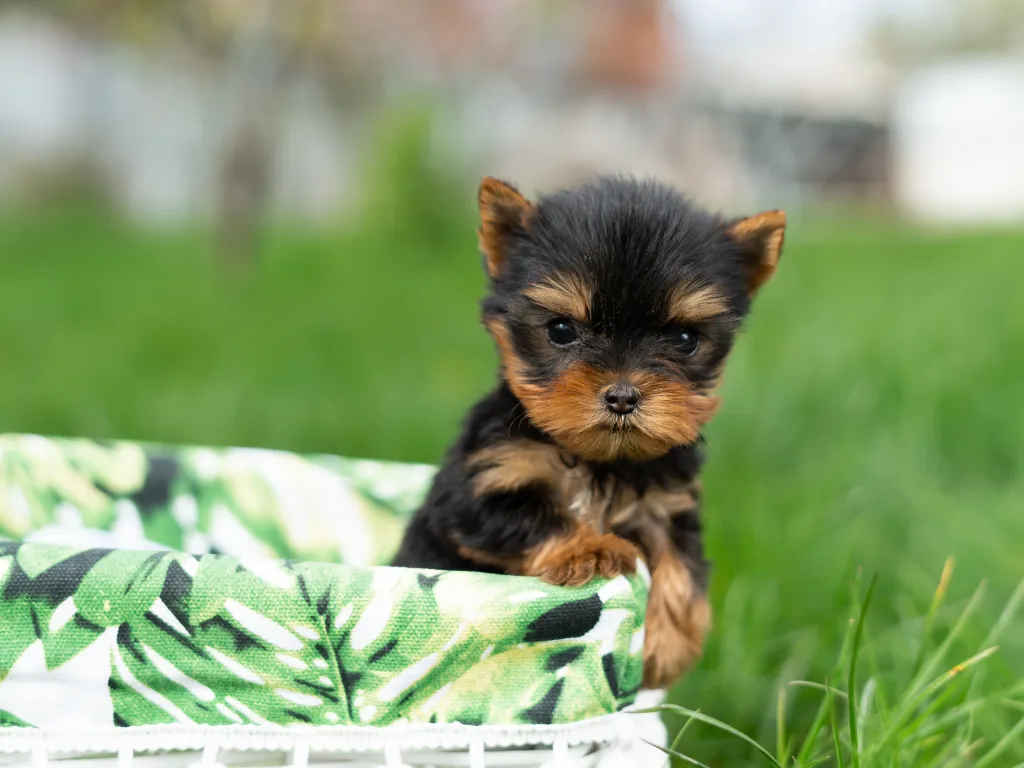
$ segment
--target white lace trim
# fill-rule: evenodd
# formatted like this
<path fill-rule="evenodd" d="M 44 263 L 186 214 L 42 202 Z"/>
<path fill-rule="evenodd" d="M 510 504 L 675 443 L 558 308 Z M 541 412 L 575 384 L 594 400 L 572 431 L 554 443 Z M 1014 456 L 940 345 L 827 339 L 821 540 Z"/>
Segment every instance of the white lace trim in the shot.
<path fill-rule="evenodd" d="M 46 753 L 113 754 L 129 748 L 134 753 L 209 749 L 230 750 L 289 751 L 297 749 L 321 752 L 365 752 L 389 749 L 412 750 L 462 750 L 481 747 L 488 749 L 564 744 L 568 746 L 625 744 L 633 740 L 640 716 L 626 711 L 565 725 L 470 726 L 458 724 L 430 725 L 397 725 L 381 728 L 354 726 L 194 726 L 168 725 L 80 730 L 53 730 L 22 728 L 0 728 L 0 753 L 32 753 L 43 749 Z"/>

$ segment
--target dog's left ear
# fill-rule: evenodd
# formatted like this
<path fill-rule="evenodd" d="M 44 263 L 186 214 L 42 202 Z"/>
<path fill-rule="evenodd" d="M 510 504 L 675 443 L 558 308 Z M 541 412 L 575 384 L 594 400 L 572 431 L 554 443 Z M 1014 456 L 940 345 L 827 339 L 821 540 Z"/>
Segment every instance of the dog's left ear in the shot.
<path fill-rule="evenodd" d="M 726 226 L 725 235 L 742 247 L 748 270 L 748 292 L 751 297 L 771 278 L 777 267 L 783 245 L 786 222 L 786 213 L 780 210 L 772 210 L 729 222 Z"/>
<path fill-rule="evenodd" d="M 529 219 L 535 209 L 534 204 L 527 200 L 514 186 L 493 177 L 485 177 L 480 184 L 478 195 L 480 222 L 478 237 L 480 249 L 484 256 L 487 270 L 491 278 L 497 279 L 503 267 L 509 238 L 516 232 L 525 230 Z"/>

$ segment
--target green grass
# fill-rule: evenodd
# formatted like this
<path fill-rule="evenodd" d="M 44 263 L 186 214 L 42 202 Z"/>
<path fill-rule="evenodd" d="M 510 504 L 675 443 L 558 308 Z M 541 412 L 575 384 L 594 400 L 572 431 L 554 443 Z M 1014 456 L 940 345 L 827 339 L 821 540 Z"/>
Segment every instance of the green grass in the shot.
<path fill-rule="evenodd" d="M 1024 762 L 1024 736 L 1011 730 L 1024 714 L 1024 623 L 1009 611 L 992 634 L 1024 573 L 1024 311 L 1017 307 L 1024 280 L 1024 233 L 929 234 L 881 223 L 796 221 L 792 224 L 780 273 L 766 289 L 727 370 L 724 407 L 709 431 L 706 519 L 715 625 L 706 657 L 672 696 L 675 703 L 732 726 L 761 744 L 783 765 L 810 765 L 817 754 L 834 766 L 1016 765 Z M 475 317 L 482 282 L 471 220 L 436 216 L 422 236 L 381 215 L 360 227 L 323 233 L 272 228 L 260 268 L 250 275 L 223 276 L 210 266 L 208 238 L 199 230 L 145 232 L 97 215 L 56 212 L 0 216 L 0 430 L 258 446 L 435 462 L 455 432 L 464 409 L 494 381 L 494 353 Z M 679 739 L 678 750 L 709 766 L 771 765 L 750 744 L 706 722 L 694 722 Z M 860 625 L 858 574 L 879 574 L 870 610 Z M 863 627 L 855 679 L 850 675 L 854 630 Z M 957 569 L 934 600 L 944 563 L 951 556 Z M 992 653 L 946 679 L 947 670 L 980 652 Z M 674 727 L 686 719 L 678 710 L 669 716 Z"/>
<path fill-rule="evenodd" d="M 983 591 L 979 588 L 949 629 L 936 635 L 935 626 L 952 571 L 952 561 L 948 561 L 919 631 L 909 621 L 897 622 L 870 653 L 863 653 L 867 615 L 877 582 L 873 578 L 843 640 L 831 679 L 827 675 L 822 682 L 790 680 L 778 688 L 774 750 L 725 722 L 678 704 L 666 704 L 658 710 L 685 718 L 675 741 L 666 752 L 688 765 L 707 765 L 678 750 L 683 737 L 696 722 L 710 726 L 753 755 L 762 757 L 761 764 L 777 766 L 833 765 L 871 768 L 893 766 L 1017 766 L 1024 728 L 1024 682 L 1011 676 L 992 682 L 981 667 L 1000 652 L 999 643 L 1012 628 L 1024 597 L 1023 580 L 974 653 L 953 663 L 957 647 L 964 646 L 963 636 L 976 622 Z M 808 728 L 804 720 L 793 730 L 789 702 L 792 690 L 809 690 L 818 698 L 817 710 Z M 915 645 L 914 657 L 900 657 L 894 665 L 879 665 L 880 652 L 888 656 L 898 632 L 898 639 Z M 719 752 L 715 764 L 740 764 L 733 755 L 726 763 Z M 867 677 L 860 686 L 858 673 Z"/>

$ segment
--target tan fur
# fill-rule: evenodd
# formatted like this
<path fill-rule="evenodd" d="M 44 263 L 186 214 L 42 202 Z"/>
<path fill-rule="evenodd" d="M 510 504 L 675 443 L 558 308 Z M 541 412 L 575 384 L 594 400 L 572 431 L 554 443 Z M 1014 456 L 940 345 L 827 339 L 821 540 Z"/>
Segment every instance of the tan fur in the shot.
<path fill-rule="evenodd" d="M 572 523 L 569 533 L 551 538 L 520 558 L 499 558 L 463 547 L 459 551 L 465 558 L 488 565 L 497 565 L 511 572 L 537 577 L 554 584 L 573 586 L 584 584 L 597 576 L 610 578 L 625 572 L 634 572 L 640 552 L 636 547 L 618 536 L 604 532 L 614 496 L 596 492 L 588 469 L 583 464 L 568 465 L 555 447 L 527 440 L 517 440 L 482 449 L 469 459 L 469 466 L 478 470 L 473 479 L 474 492 L 478 495 L 513 491 L 527 486 L 544 485 L 552 495 L 555 505 Z"/>
<path fill-rule="evenodd" d="M 569 586 L 579 586 L 587 583 L 596 577 L 612 578 L 623 573 L 631 573 L 635 571 L 640 552 L 633 544 L 613 534 L 598 534 L 591 526 L 578 522 L 573 531 L 565 536 L 552 538 L 527 554 L 522 567 L 523 575 L 537 577 L 551 584 Z"/>
<path fill-rule="evenodd" d="M 786 223 L 786 214 L 780 210 L 770 210 L 748 217 L 733 223 L 725 233 L 747 248 L 754 260 L 748 292 L 753 295 L 769 280 L 776 270 L 781 254 Z"/>
<path fill-rule="evenodd" d="M 676 289 L 670 301 L 668 318 L 669 322 L 685 323 L 706 320 L 724 313 L 729 309 L 725 298 L 717 287 L 713 286 L 694 287 L 688 284 L 684 284 Z"/>
<path fill-rule="evenodd" d="M 477 470 L 473 482 L 475 495 L 512 491 L 534 485 L 543 485 L 552 495 L 555 506 L 570 519 L 587 524 L 597 532 L 605 533 L 610 506 L 616 499 L 595 490 L 592 476 L 585 466 L 565 455 L 555 446 L 523 439 L 504 443 L 481 450 L 469 459 L 468 465 Z"/>
<path fill-rule="evenodd" d="M 483 449 L 469 458 L 468 465 L 476 471 L 473 481 L 474 493 L 479 496 L 495 493 L 508 492 L 535 485 L 545 486 L 553 493 L 555 504 L 573 519 L 585 522 L 600 533 L 610 528 L 648 520 L 662 526 L 678 515 L 697 512 L 700 482 L 685 483 L 668 488 L 652 486 L 640 497 L 632 486 L 608 482 L 598 489 L 589 470 L 584 464 L 575 463 L 555 446 L 524 439 L 502 443 Z"/>
<path fill-rule="evenodd" d="M 508 573 L 521 574 L 523 558 L 518 556 L 507 557 L 459 544 L 457 548 L 458 555 L 480 565 L 499 568 Z"/>
<path fill-rule="evenodd" d="M 537 576 L 555 584 L 579 585 L 598 575 L 611 576 L 634 570 L 637 551 L 628 541 L 610 533 L 611 527 L 634 530 L 652 570 L 652 581 L 645 624 L 644 687 L 665 688 L 677 680 L 699 657 L 711 619 L 709 604 L 693 583 L 689 570 L 669 541 L 667 530 L 673 516 L 697 512 L 699 489 L 697 483 L 649 488 L 641 498 L 633 488 L 612 482 L 598 487 L 585 464 L 568 462 L 556 446 L 516 440 L 481 452 L 470 461 L 479 468 L 474 488 L 480 495 L 540 484 L 550 488 L 557 506 L 575 523 L 570 534 L 551 539 L 522 558 L 497 564 L 512 573 Z M 718 407 L 718 398 L 656 375 L 642 372 L 629 378 L 642 393 L 636 428 L 628 432 L 614 430 L 614 418 L 601 405 L 599 393 L 619 377 L 582 366 L 571 367 L 550 387 L 545 389 L 526 380 L 524 363 L 516 356 L 506 326 L 494 319 L 487 324 L 496 341 L 507 381 L 536 423 L 573 454 L 595 461 L 614 457 L 653 458 L 675 445 L 692 442 Z"/>
<path fill-rule="evenodd" d="M 524 363 L 516 356 L 506 325 L 492 318 L 486 324 L 497 344 L 506 379 L 512 392 L 522 401 L 534 423 L 574 454 L 590 461 L 607 461 L 618 458 L 646 460 L 661 456 L 674 446 L 692 443 L 717 410 L 720 401 L 713 394 L 696 390 L 679 381 L 650 372 L 636 372 L 625 376 L 612 372 L 600 371 L 581 363 L 572 364 L 549 386 L 540 386 L 526 379 Z M 641 393 L 639 408 L 630 416 L 627 429 L 603 404 L 600 393 L 622 378 L 629 380 Z"/>
<path fill-rule="evenodd" d="M 561 315 L 585 322 L 590 316 L 592 289 L 578 277 L 570 275 L 564 276 L 560 275 L 543 282 L 528 286 L 523 293 L 534 302 L 557 315 Z"/>
<path fill-rule="evenodd" d="M 652 582 L 647 614 L 645 644 L 645 686 L 667 687 L 698 658 L 711 617 L 706 598 L 698 592 L 686 567 L 672 547 L 667 532 L 674 516 L 697 513 L 700 491 L 698 480 L 669 487 L 651 486 L 641 497 L 633 487 L 609 480 L 598 486 L 586 464 L 572 462 L 555 446 L 522 439 L 483 449 L 471 457 L 468 464 L 475 469 L 474 490 L 478 495 L 511 491 L 536 484 L 549 488 L 555 506 L 572 522 L 570 533 L 550 539 L 521 557 L 501 557 L 460 546 L 460 555 L 480 564 L 498 567 L 510 573 L 535 576 L 555 584 L 570 586 L 583 584 L 597 576 L 610 577 L 635 571 L 637 556 L 643 556 L 652 568 Z M 614 528 L 634 530 L 641 548 L 609 532 Z"/>
<path fill-rule="evenodd" d="M 654 487 L 648 488 L 643 496 L 638 496 L 633 489 L 623 489 L 618 492 L 617 503 L 611 505 L 609 516 L 609 525 L 615 527 L 648 523 L 660 526 L 670 525 L 671 519 L 680 515 L 696 513 L 699 506 L 694 484 L 682 484 L 671 488 Z"/>
<path fill-rule="evenodd" d="M 665 554 L 653 569 L 645 622 L 644 665 L 643 684 L 645 688 L 667 688 L 686 672 L 701 655 L 705 636 L 711 625 L 711 611 L 706 597 L 697 590 L 684 563 L 672 554 Z"/>
<path fill-rule="evenodd" d="M 563 468 L 556 449 L 552 446 L 527 440 L 502 443 L 483 449 L 469 458 L 468 465 L 478 470 L 474 477 L 474 493 L 478 496 L 496 493 L 513 491 L 529 486 L 539 484 L 555 488 L 562 481 L 558 468 Z"/>
<path fill-rule="evenodd" d="M 492 278 L 498 278 L 504 263 L 504 251 L 508 234 L 518 227 L 526 227 L 536 207 L 512 186 L 492 177 L 484 177 L 478 190 L 478 202 L 480 221 L 480 226 L 477 231 L 479 247 L 485 257 L 487 270 Z"/>

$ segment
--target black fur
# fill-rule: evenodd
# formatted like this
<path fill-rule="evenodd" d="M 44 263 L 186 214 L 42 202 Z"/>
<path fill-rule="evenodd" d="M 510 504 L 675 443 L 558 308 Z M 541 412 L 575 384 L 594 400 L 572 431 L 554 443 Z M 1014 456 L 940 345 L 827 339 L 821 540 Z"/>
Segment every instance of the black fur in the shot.
<path fill-rule="evenodd" d="M 596 287 L 588 343 L 575 348 L 581 358 L 603 368 L 636 362 L 645 367 L 654 356 L 663 355 L 675 364 L 687 365 L 686 375 L 695 382 L 705 379 L 708 370 L 720 364 L 729 350 L 739 320 L 748 310 L 746 263 L 741 247 L 722 235 L 724 221 L 698 209 L 674 189 L 655 183 L 604 177 L 590 184 L 542 198 L 528 229 L 515 233 L 508 245 L 506 274 L 491 283 L 491 293 L 482 301 L 483 316 L 509 319 L 514 343 L 534 364 L 530 373 L 539 381 L 550 380 L 565 359 L 536 346 L 536 330 L 550 318 L 537 310 L 520 294 L 525 287 L 555 273 L 575 274 L 589 279 Z M 727 294 L 732 314 L 701 329 L 712 342 L 714 354 L 700 360 L 698 365 L 680 359 L 675 350 L 675 328 L 664 328 L 659 320 L 675 287 L 688 281 L 717 286 Z"/>
<path fill-rule="evenodd" d="M 501 268 L 482 303 L 483 318 L 506 327 L 514 350 L 525 366 L 524 382 L 548 387 L 574 362 L 602 371 L 630 369 L 656 372 L 704 393 L 713 386 L 750 304 L 751 259 L 749 250 L 726 233 L 730 222 L 700 210 L 677 192 L 658 183 L 603 177 L 591 183 L 541 198 L 522 226 L 509 226 L 501 241 Z M 539 427 L 503 377 L 496 388 L 472 408 L 423 505 L 415 514 L 393 563 L 400 566 L 463 570 L 504 571 L 500 564 L 487 565 L 461 557 L 458 544 L 505 558 L 523 554 L 573 525 L 566 509 L 558 509 L 546 487 L 534 486 L 478 498 L 472 488 L 475 471 L 466 461 L 479 450 L 508 441 L 525 440 L 553 444 L 557 441 Z M 698 439 L 646 460 L 587 461 L 562 450 L 565 462 L 587 464 L 595 484 L 626 483 L 642 494 L 650 487 L 695 482 L 702 462 Z M 553 316 L 522 294 L 526 288 L 550 278 L 562 281 L 569 274 L 594 287 L 589 322 L 576 324 L 581 341 L 570 348 L 555 348 L 547 339 L 546 330 Z M 716 318 L 695 324 L 701 339 L 697 354 L 687 357 L 679 351 L 680 327 L 664 321 L 674 291 L 681 285 L 714 286 L 727 308 Z M 708 563 L 704 560 L 698 514 L 693 512 L 673 518 L 669 538 L 701 590 L 706 587 Z M 628 522 L 613 532 L 643 546 L 643 535 Z"/>
<path fill-rule="evenodd" d="M 505 569 L 472 561 L 458 555 L 454 533 L 465 546 L 502 555 L 520 554 L 566 528 L 566 520 L 551 505 L 544 490 L 532 488 L 512 494 L 475 498 L 471 486 L 473 471 L 465 465 L 467 457 L 492 444 L 519 437 L 549 443 L 550 439 L 522 417 L 522 407 L 503 382 L 472 409 L 462 430 L 435 477 L 427 498 L 412 518 L 392 564 L 397 566 L 501 573 Z M 595 482 L 602 483 L 617 480 L 630 483 L 642 491 L 654 484 L 666 484 L 670 480 L 695 481 L 704 459 L 698 445 L 679 446 L 664 456 L 648 462 L 587 463 L 595 473 Z M 703 556 L 700 523 L 697 514 L 677 517 L 672 537 L 686 556 L 699 586 L 706 587 L 709 565 Z M 632 541 L 639 543 L 628 526 L 615 532 Z"/>

